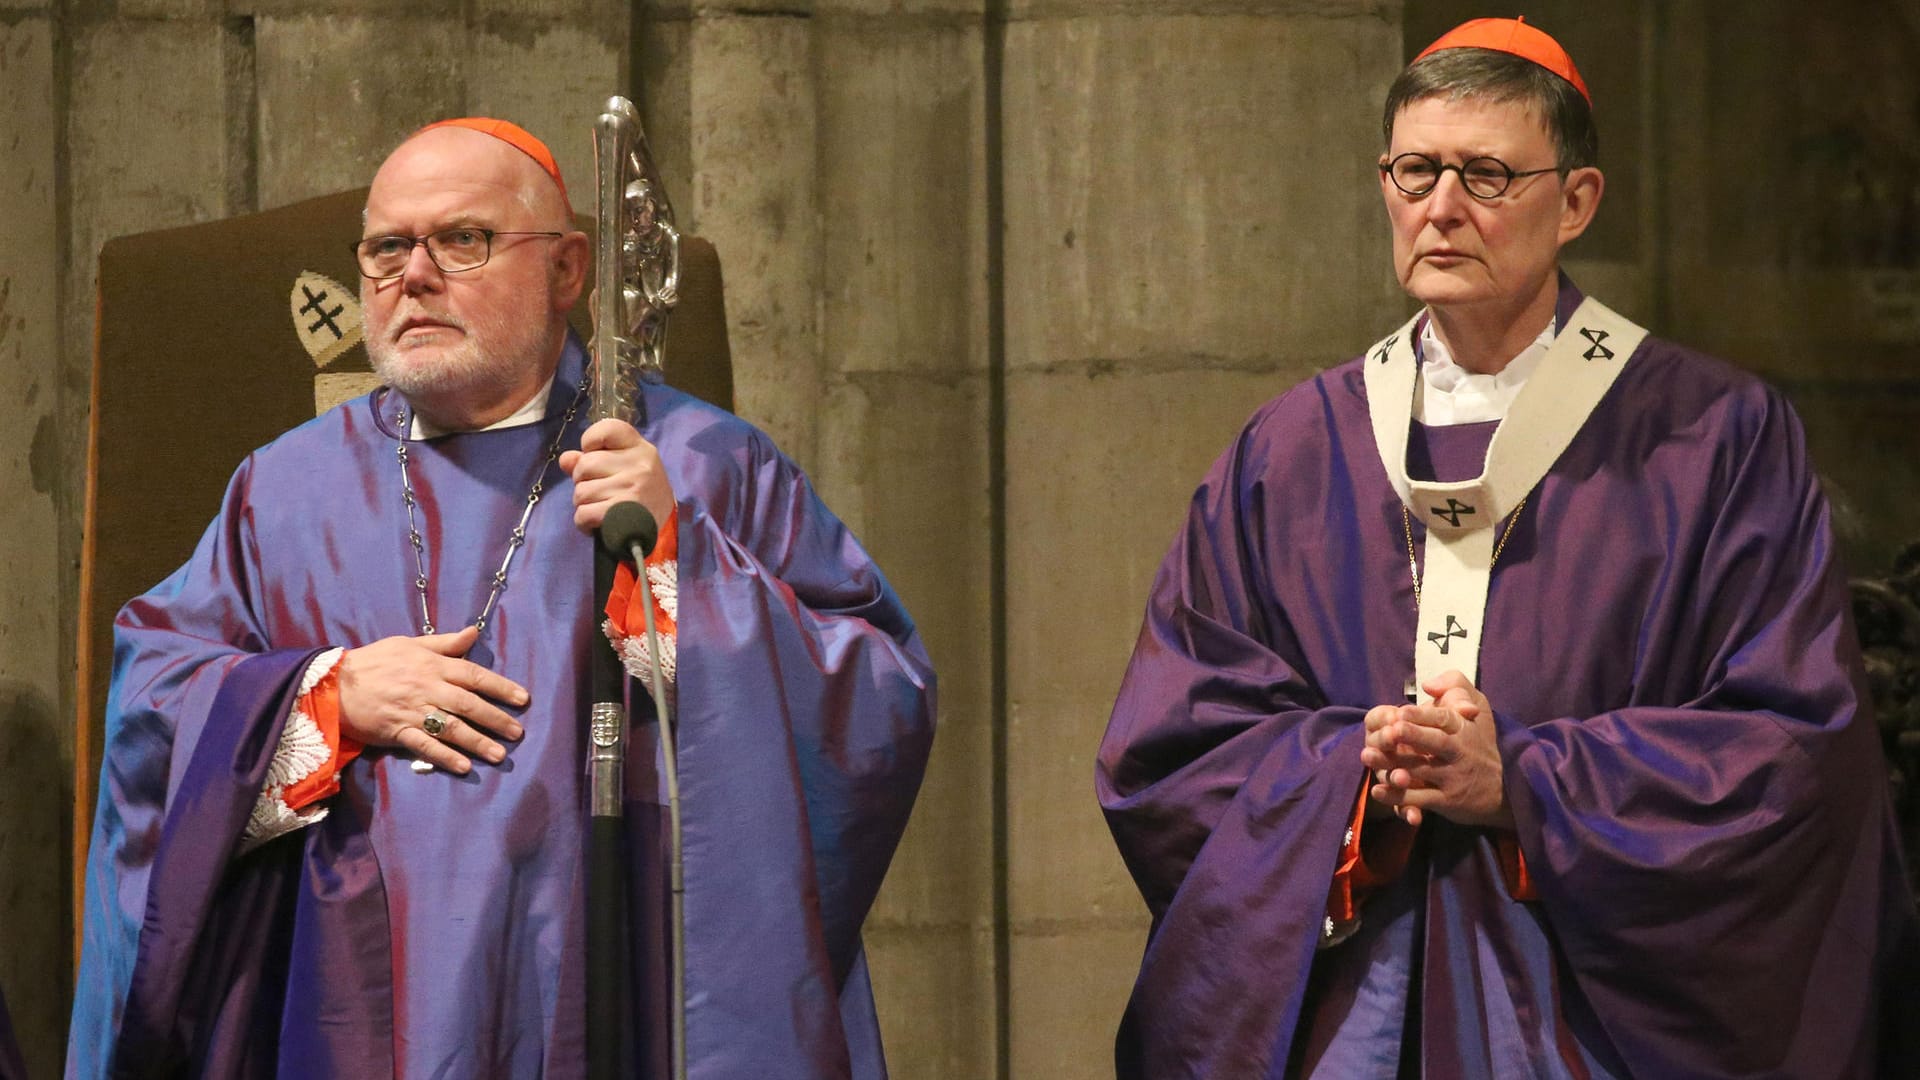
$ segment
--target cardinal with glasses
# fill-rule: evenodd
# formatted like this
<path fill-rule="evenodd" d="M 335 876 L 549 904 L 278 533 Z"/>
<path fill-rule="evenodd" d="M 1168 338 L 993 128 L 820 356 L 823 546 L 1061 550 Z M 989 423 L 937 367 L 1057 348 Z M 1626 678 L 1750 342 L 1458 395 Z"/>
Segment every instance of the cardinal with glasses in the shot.
<path fill-rule="evenodd" d="M 634 421 L 589 421 L 587 355 L 565 320 L 585 281 L 589 254 L 548 147 L 506 121 L 467 118 L 423 128 L 394 151 L 374 177 L 357 243 L 369 354 L 384 387 L 333 409 L 248 456 L 232 477 L 220 513 L 185 566 L 119 612 L 103 771 L 86 876 L 83 947 L 67 1075 L 575 1077 L 584 1073 L 587 656 L 596 636 L 610 635 L 636 673 L 650 671 L 635 574 L 652 582 L 682 767 L 687 931 L 687 1057 L 694 1076 L 876 1076 L 885 1073 L 860 933 L 922 778 L 933 726 L 933 673 L 911 618 L 859 542 L 823 505 L 798 467 L 748 423 L 663 385 L 641 386 Z M 663 828 L 652 705 L 636 692 L 626 771 L 631 860 L 634 1037 L 641 1076 L 664 1076 L 669 1062 Z M 663 525 L 655 553 L 623 577 L 603 612 L 592 595 L 592 533 L 613 503 L 637 500 Z"/>
<path fill-rule="evenodd" d="M 1397 278 L 1421 310 L 1357 355 L 1260 407 L 1202 481 L 1158 573 L 1097 762 L 1097 796 L 1153 920 L 1116 1046 L 1121 1078 L 1846 1076 L 1920 1075 L 1912 1047 L 1896 1045 L 1914 1018 L 1915 928 L 1830 518 L 1796 416 L 1779 392 L 1733 366 L 1656 337 L 1579 289 L 1559 268 L 1561 250 L 1592 222 L 1604 190 L 1589 89 L 1555 40 L 1520 20 L 1480 19 L 1450 31 L 1403 70 L 1388 92 L 1378 170 Z"/>

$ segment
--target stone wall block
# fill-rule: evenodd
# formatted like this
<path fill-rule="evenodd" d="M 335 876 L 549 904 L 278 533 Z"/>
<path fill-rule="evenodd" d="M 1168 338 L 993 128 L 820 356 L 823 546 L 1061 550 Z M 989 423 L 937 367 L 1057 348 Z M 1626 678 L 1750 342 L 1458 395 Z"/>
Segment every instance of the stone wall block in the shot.
<path fill-rule="evenodd" d="M 159 19 L 163 18 L 180 19 L 216 19 L 225 14 L 229 4 L 224 0 L 117 0 L 114 6 L 114 12 L 124 18 L 137 19 Z M 0 0 L 0 11 L 6 7 L 4 0 Z"/>
<path fill-rule="evenodd" d="M 546 142 L 560 166 L 575 212 L 593 214 L 595 201 L 593 125 L 609 96 L 625 91 L 619 80 L 625 44 L 609 41 L 604 34 L 574 25 L 556 24 L 531 35 L 505 35 L 475 30 L 472 39 L 472 62 L 467 72 L 466 111 L 470 114 L 511 119 Z"/>
<path fill-rule="evenodd" d="M 967 26 L 977 28 L 987 15 L 986 0 L 812 0 L 812 10 L 816 17 L 839 16 L 852 16 L 902 27 L 911 25 L 956 27 Z"/>
<path fill-rule="evenodd" d="M 1110 1080 L 1114 1075 L 1114 1039 L 1138 969 L 1147 923 L 1143 908 L 1136 925 L 1122 928 L 1092 927 L 1071 923 L 1015 926 L 1011 963 L 1012 1009 L 1010 1078 L 1044 1077 L 1048 1080 Z"/>
<path fill-rule="evenodd" d="M 1711 0 L 1679 0 L 1666 6 L 1662 19 L 1665 26 L 1664 48 L 1650 58 L 1650 65 L 1658 71 L 1664 93 L 1650 146 L 1652 158 L 1661 164 L 1656 184 L 1646 201 L 1665 210 L 1659 216 L 1666 234 L 1656 238 L 1682 277 L 1695 274 L 1722 240 L 1716 234 L 1714 215 L 1696 211 L 1713 200 L 1722 182 L 1722 152 L 1729 149 L 1718 133 L 1710 103 L 1712 76 L 1711 50 L 1699 47 L 1713 33 Z M 1666 334 L 1685 333 L 1680 325 L 1660 328 Z M 1684 316 L 1686 308 L 1676 308 L 1674 314 Z M 1697 208 L 1689 212 L 1673 212 L 1679 208 Z"/>
<path fill-rule="evenodd" d="M 467 33 L 459 22 L 423 17 L 321 16 L 264 17 L 257 22 L 260 204 L 264 209 L 367 184 L 382 160 L 405 136 L 432 120 L 465 114 L 466 84 L 470 69 Z"/>
<path fill-rule="evenodd" d="M 716 245 L 724 267 L 730 341 L 735 368 L 736 412 L 766 429 L 786 451 L 807 466 L 816 446 L 821 367 L 817 333 L 816 118 L 810 26 L 806 19 L 778 17 L 697 19 L 689 37 L 689 145 L 695 185 L 683 199 L 696 229 Z"/>
<path fill-rule="evenodd" d="M 328 20 L 337 15 L 392 15 L 403 9 L 389 0 L 227 0 L 223 3 L 219 0 L 136 0 L 141 3 L 159 4 L 202 2 L 217 12 L 223 8 L 235 14 L 245 13 L 257 17 L 303 16 Z M 413 17 L 436 16 L 460 17 L 463 8 L 462 0 L 412 0 L 403 6 L 406 14 Z M 124 13 L 128 0 L 118 0 Z"/>
<path fill-rule="evenodd" d="M 1007 16 L 1010 21 L 1063 21 L 1092 18 L 1165 15 L 1172 14 L 1213 16 L 1304 17 L 1372 22 L 1398 34 L 1404 0 L 1179 0 L 1175 4 L 1159 0 L 1009 0 Z"/>
<path fill-rule="evenodd" d="M 1005 101 L 1009 367 L 1037 366 L 1069 358 L 1124 360 L 1176 356 L 1232 365 L 1265 366 L 1276 353 L 1340 358 L 1362 347 L 1400 307 L 1387 275 L 1389 239 L 1373 166 L 1379 147 L 1377 109 L 1399 60 L 1397 26 L 1383 19 L 1223 15 L 1078 19 L 1016 23 L 1008 28 Z"/>
<path fill-rule="evenodd" d="M 89 409 L 96 267 L 100 245 L 115 236 L 216 219 L 234 212 L 232 179 L 250 166 L 232 158 L 228 51 L 222 27 L 212 22 L 122 22 L 75 29 L 65 130 L 71 226 L 61 305 L 64 343 L 57 448 L 62 508 L 63 640 L 72 642 L 78 601 L 77 574 L 87 415 Z"/>
<path fill-rule="evenodd" d="M 10 422 L 0 425 L 0 504 L 7 508 L 0 560 L 9 570 L 0 580 L 0 867 L 0 926 L 8 930 L 0 952 L 0 986 L 14 990 L 7 1001 L 31 1073 L 52 1076 L 57 1072 L 66 1017 L 63 989 L 68 983 L 63 907 L 66 877 L 63 792 L 69 789 L 70 725 L 56 709 L 63 689 L 58 504 L 61 483 L 56 440 L 61 355 L 57 276 L 47 271 L 59 261 L 55 185 L 54 30 L 47 17 L 30 15 L 0 25 L 0 100 L 10 104 L 0 115 L 0 197 L 8 224 L 0 230 L 0 409 Z"/>
<path fill-rule="evenodd" d="M 994 996 L 992 932 L 988 926 L 954 927 L 885 927 L 869 921 L 864 937 L 890 1075 L 917 1080 L 980 1080 L 994 1076 Z"/>
<path fill-rule="evenodd" d="M 978 26 L 943 26 L 900 20 L 816 19 L 820 71 L 820 180 L 823 310 L 821 340 L 826 365 L 833 370 L 981 370 L 985 368 L 986 252 L 985 161 L 981 41 Z"/>
<path fill-rule="evenodd" d="M 1153 574 L 1181 525 L 1190 495 L 1257 406 L 1312 372 L 1304 366 L 1265 372 L 1197 370 L 1099 375 L 1014 373 L 1007 378 L 1008 676 L 1012 708 L 1008 740 L 1011 905 L 1014 919 L 1133 919 L 1143 909 L 1107 832 L 1092 790 L 1095 755 L 1138 631 Z"/>
<path fill-rule="evenodd" d="M 473 0 L 472 11 L 477 24 L 494 30 L 503 21 L 523 22 L 536 21 L 561 23 L 575 28 L 624 26 L 629 16 L 628 5 L 617 0 Z"/>
<path fill-rule="evenodd" d="M 1013 1076 L 1110 1077 L 1113 1036 L 1145 942 L 1148 914 L 1115 848 L 1095 798 L 1094 759 L 1141 620 L 1152 575 L 1181 523 L 1194 487 L 1259 404 L 1309 372 L 1305 365 L 1266 372 L 1212 370 L 1010 373 L 1007 380 L 1008 731 L 1006 752 Z"/>
<path fill-rule="evenodd" d="M 1844 545 L 1849 573 L 1876 578 L 1887 574 L 1897 553 L 1920 538 L 1920 505 L 1912 495 L 1920 489 L 1920 453 L 1916 453 L 1916 432 L 1920 430 L 1920 392 L 1911 383 L 1871 386 L 1819 385 L 1797 386 L 1787 383 L 1788 394 L 1806 429 L 1808 449 L 1820 474 L 1823 490 L 1832 507 L 1833 527 Z"/>
<path fill-rule="evenodd" d="M 870 375 L 834 386 L 825 403 L 820 465 L 814 473 L 821 495 L 863 540 L 914 618 L 938 674 L 939 725 L 934 750 L 912 820 L 873 915 L 876 922 L 960 927 L 992 916 L 992 791 L 992 733 L 990 712 L 989 479 L 984 430 L 987 410 L 985 378 L 942 384 L 912 375 Z"/>
<path fill-rule="evenodd" d="M 226 123 L 221 30 L 211 23 L 128 23 L 99 25 L 76 33 L 73 79 L 66 131 L 72 203 L 83 211 L 74 213 L 74 259 L 70 280 L 88 318 L 81 330 L 91 327 L 93 265 L 101 242 L 114 236 L 218 218 L 226 214 Z M 84 344 L 92 339 L 89 331 L 69 339 Z"/>
<path fill-rule="evenodd" d="M 707 20 L 770 16 L 806 19 L 814 13 L 816 0 L 696 0 L 637 0 L 636 9 L 639 19 L 649 24 L 670 20 Z"/>
<path fill-rule="evenodd" d="M 699 232 L 692 189 L 691 101 L 692 71 L 692 22 L 681 19 L 650 23 L 635 45 L 635 68 L 630 77 L 653 158 L 675 208 L 679 229 L 690 234 Z M 728 272 L 722 252 L 723 273 Z"/>
<path fill-rule="evenodd" d="M 864 929 L 876 997 L 893 1075 L 959 1079 L 992 1076 L 996 1017 L 993 970 L 993 736 L 990 697 L 989 490 L 986 444 L 987 387 L 985 378 L 943 379 L 910 373 L 870 373 L 832 381 L 823 409 L 819 462 L 812 475 L 822 496 L 860 537 L 912 613 L 938 674 L 938 725 L 932 754 L 911 821 Z"/>

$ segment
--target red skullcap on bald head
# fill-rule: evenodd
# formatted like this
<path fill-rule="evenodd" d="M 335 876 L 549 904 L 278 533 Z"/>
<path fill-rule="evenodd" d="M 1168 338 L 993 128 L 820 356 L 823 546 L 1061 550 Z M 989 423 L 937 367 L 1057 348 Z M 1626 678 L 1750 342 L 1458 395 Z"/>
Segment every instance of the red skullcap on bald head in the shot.
<path fill-rule="evenodd" d="M 466 117 L 443 120 L 427 125 L 413 134 L 417 135 L 438 128 L 453 126 L 473 130 L 507 143 L 530 157 L 554 182 L 559 189 L 567 214 L 572 215 L 565 184 L 555 158 L 544 143 L 525 129 L 509 121 L 482 117 Z"/>
<path fill-rule="evenodd" d="M 1568 53 L 1548 34 L 1526 23 L 1521 19 L 1483 18 L 1464 23 L 1445 34 L 1415 57 L 1416 62 L 1435 52 L 1457 48 L 1479 48 L 1508 53 L 1526 59 L 1566 80 L 1592 105 L 1591 94 Z"/>

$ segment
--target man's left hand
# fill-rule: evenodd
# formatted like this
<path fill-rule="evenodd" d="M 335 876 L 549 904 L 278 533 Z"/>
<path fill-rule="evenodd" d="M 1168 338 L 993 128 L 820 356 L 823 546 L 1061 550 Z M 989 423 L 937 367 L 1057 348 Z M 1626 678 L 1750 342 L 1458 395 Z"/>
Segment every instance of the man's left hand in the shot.
<path fill-rule="evenodd" d="M 574 522 L 582 531 L 591 533 L 598 528 L 612 504 L 636 500 L 652 514 L 656 523 L 664 525 L 674 508 L 676 498 L 656 448 L 625 421 L 608 418 L 595 423 L 582 434 L 581 449 L 562 452 L 557 463 L 574 480 Z"/>
<path fill-rule="evenodd" d="M 1513 828 L 1513 818 L 1506 800 L 1492 704 L 1461 672 L 1448 670 L 1421 687 L 1433 702 L 1428 705 L 1403 705 L 1394 710 L 1371 710 L 1368 715 L 1368 734 L 1361 755 L 1362 764 L 1375 774 L 1370 796 L 1378 802 L 1392 807 L 1411 824 L 1418 825 L 1423 812 L 1432 811 L 1462 825 Z"/>

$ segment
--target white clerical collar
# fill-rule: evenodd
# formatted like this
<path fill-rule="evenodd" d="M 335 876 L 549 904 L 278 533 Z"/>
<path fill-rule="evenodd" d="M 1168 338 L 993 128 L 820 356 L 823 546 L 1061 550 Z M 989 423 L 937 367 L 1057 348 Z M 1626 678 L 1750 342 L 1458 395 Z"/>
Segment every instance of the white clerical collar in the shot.
<path fill-rule="evenodd" d="M 1430 426 L 1445 426 L 1503 419 L 1525 383 L 1545 355 L 1555 336 L 1557 318 L 1551 319 L 1538 337 L 1496 374 L 1477 374 L 1457 365 L 1435 331 L 1433 318 L 1426 318 L 1421 336 L 1421 391 L 1415 398 L 1415 419 Z"/>
<path fill-rule="evenodd" d="M 551 387 L 551 382 L 542 385 L 535 395 L 509 416 L 478 430 L 488 431 L 505 429 L 537 423 L 544 418 Z M 455 429 L 444 429 L 432 424 L 419 414 L 414 411 L 409 439 L 428 439 L 451 433 Z"/>

